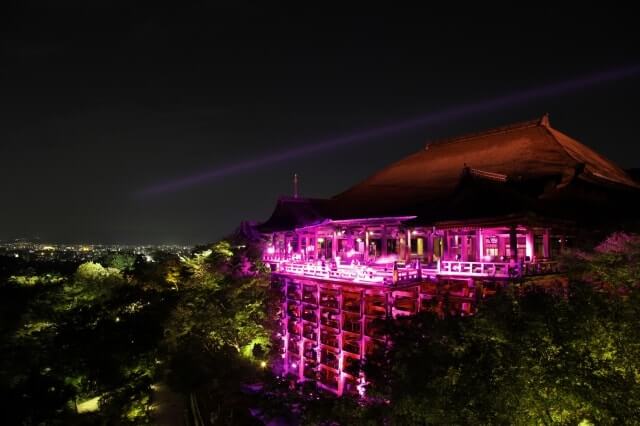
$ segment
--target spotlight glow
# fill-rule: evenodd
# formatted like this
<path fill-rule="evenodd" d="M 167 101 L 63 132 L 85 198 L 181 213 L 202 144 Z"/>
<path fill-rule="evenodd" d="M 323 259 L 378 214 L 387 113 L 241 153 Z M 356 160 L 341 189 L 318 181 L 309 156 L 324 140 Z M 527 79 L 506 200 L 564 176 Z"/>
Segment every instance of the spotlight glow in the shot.
<path fill-rule="evenodd" d="M 567 94 L 599 84 L 637 76 L 640 72 L 640 64 L 586 75 L 573 79 L 527 89 L 508 94 L 434 112 L 402 121 L 356 132 L 312 144 L 302 144 L 294 148 L 220 167 L 146 187 L 136 193 L 137 196 L 147 196 L 175 191 L 267 166 L 333 149 L 338 147 L 357 143 L 435 124 L 447 123 L 467 117 L 525 104 L 538 100 Z"/>

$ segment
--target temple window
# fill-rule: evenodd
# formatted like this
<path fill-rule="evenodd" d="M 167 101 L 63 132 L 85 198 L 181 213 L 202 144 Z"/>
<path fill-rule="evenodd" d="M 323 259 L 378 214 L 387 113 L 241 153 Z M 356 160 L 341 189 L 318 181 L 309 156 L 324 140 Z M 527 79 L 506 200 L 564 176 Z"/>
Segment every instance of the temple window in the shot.
<path fill-rule="evenodd" d="M 412 238 L 411 241 L 411 250 L 412 254 L 416 254 L 421 257 L 424 253 L 424 240 L 421 236 L 416 238 Z"/>
<path fill-rule="evenodd" d="M 387 245 L 387 254 L 397 254 L 397 241 L 394 239 L 389 239 L 386 241 Z"/>
<path fill-rule="evenodd" d="M 442 237 L 434 237 L 433 242 L 434 243 L 433 248 L 434 257 L 438 259 L 442 257 L 443 247 L 443 241 Z"/>
<path fill-rule="evenodd" d="M 450 242 L 449 247 L 449 255 L 452 259 L 459 260 L 461 255 L 461 238 L 459 235 L 455 235 L 449 238 Z"/>
<path fill-rule="evenodd" d="M 498 236 L 493 235 L 491 236 L 486 236 L 484 240 L 484 256 L 495 257 L 499 257 L 498 246 Z"/>
<path fill-rule="evenodd" d="M 369 251 L 368 253 L 370 257 L 377 257 L 381 252 L 381 240 L 379 239 L 370 239 L 369 244 Z"/>
<path fill-rule="evenodd" d="M 517 254 L 518 258 L 524 259 L 524 258 L 526 254 L 526 238 L 523 236 L 518 235 L 517 238 Z M 505 246 L 505 252 L 507 257 L 512 257 L 512 253 L 509 240 L 507 238 Z"/>

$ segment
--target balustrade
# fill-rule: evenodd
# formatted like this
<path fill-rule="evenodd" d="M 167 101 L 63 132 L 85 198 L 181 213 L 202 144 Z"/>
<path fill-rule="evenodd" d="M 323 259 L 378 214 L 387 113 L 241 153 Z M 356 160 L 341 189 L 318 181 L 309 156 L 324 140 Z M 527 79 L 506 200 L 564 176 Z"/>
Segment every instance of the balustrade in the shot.
<path fill-rule="evenodd" d="M 278 261 L 275 272 L 292 275 L 304 276 L 329 280 L 343 281 L 368 284 L 387 285 L 419 281 L 423 277 L 442 275 L 443 276 L 491 277 L 500 278 L 513 278 L 522 276 L 555 273 L 559 272 L 558 262 L 552 261 L 524 262 L 520 263 L 440 260 L 434 264 L 423 266 L 418 269 L 412 266 L 393 268 L 393 264 L 379 265 L 340 265 L 333 263 L 318 263 L 318 261 L 301 262 L 289 261 Z M 318 302 L 314 294 L 306 293 L 302 294 L 299 289 L 290 289 L 289 299 L 304 300 L 314 304 Z M 332 303 L 327 299 L 321 296 L 320 303 L 327 307 Z"/>

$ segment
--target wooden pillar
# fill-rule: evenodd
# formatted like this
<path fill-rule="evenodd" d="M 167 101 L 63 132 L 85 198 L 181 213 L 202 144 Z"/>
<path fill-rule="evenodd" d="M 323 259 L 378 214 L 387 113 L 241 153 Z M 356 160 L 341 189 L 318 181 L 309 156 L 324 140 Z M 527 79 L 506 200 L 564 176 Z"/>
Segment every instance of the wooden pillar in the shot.
<path fill-rule="evenodd" d="M 337 335 L 338 343 L 338 384 L 337 395 L 342 397 L 344 386 L 344 376 L 342 372 L 344 368 L 344 362 L 343 339 L 344 334 L 342 330 L 343 324 L 342 325 L 343 320 L 342 315 L 342 297 L 340 297 L 338 314 L 339 318 L 339 331 Z"/>
<path fill-rule="evenodd" d="M 385 299 L 385 314 L 387 319 L 393 317 L 393 309 L 394 298 L 391 292 L 386 292 L 384 293 Z"/>
<path fill-rule="evenodd" d="M 484 247 L 483 249 L 484 244 L 482 228 L 478 228 L 476 231 L 476 241 L 477 239 L 476 248 L 476 261 L 483 261 L 484 259 Z"/>
<path fill-rule="evenodd" d="M 337 231 L 334 231 L 332 235 L 332 260 L 336 261 L 335 260 L 337 256 L 338 244 L 338 238 Z"/>
<path fill-rule="evenodd" d="M 289 259 L 291 256 L 293 252 L 292 245 L 293 238 L 291 234 L 287 233 L 286 235 L 285 233 L 284 246 L 284 250 L 286 254 L 286 258 Z"/>
<path fill-rule="evenodd" d="M 387 230 L 385 226 L 383 226 L 381 232 L 381 256 L 386 258 L 387 254 Z"/>
<path fill-rule="evenodd" d="M 545 228 L 543 232 L 543 257 L 548 258 L 551 256 L 550 249 L 549 229 Z"/>
<path fill-rule="evenodd" d="M 463 261 L 468 261 L 468 237 L 466 234 L 462 234 L 459 238 L 460 238 L 460 260 Z"/>
<path fill-rule="evenodd" d="M 530 261 L 533 261 L 534 253 L 534 234 L 533 232 L 530 228 L 526 233 L 525 255 L 526 256 L 528 256 Z"/>
<path fill-rule="evenodd" d="M 304 380 L 304 364 L 305 360 L 304 355 L 304 340 L 303 336 L 304 332 L 304 324 L 302 321 L 302 304 L 299 304 L 300 311 L 300 315 L 295 324 L 300 327 L 300 339 L 298 343 L 298 359 L 297 363 L 298 375 L 299 380 Z M 301 295 L 304 291 L 304 285 L 297 283 L 301 292 Z"/>
<path fill-rule="evenodd" d="M 318 241 L 318 233 L 316 230 L 313 235 L 314 241 L 314 245 L 313 258 L 316 259 L 316 260 L 320 258 L 319 253 L 319 247 L 320 245 Z"/>
<path fill-rule="evenodd" d="M 365 243 L 364 256 L 364 260 L 366 263 L 369 259 L 369 233 L 367 229 L 367 228 L 364 229 L 365 235 Z"/>
<path fill-rule="evenodd" d="M 498 256 L 506 256 L 506 249 L 505 251 L 506 241 L 504 235 L 499 234 L 497 235 L 498 241 Z"/>
<path fill-rule="evenodd" d="M 514 260 L 518 260 L 517 239 L 516 227 L 512 227 L 509 229 L 510 251 L 511 249 L 510 258 Z"/>
<path fill-rule="evenodd" d="M 445 260 L 449 260 L 451 259 L 450 254 L 450 250 L 449 245 L 450 247 L 449 235 L 449 231 L 445 229 L 444 233 L 443 242 L 444 245 L 442 253 L 442 259 Z"/>
<path fill-rule="evenodd" d="M 359 336 L 360 344 L 360 361 L 364 360 L 365 356 L 366 343 L 365 342 L 365 322 L 364 318 L 365 306 L 365 301 L 364 303 L 365 295 L 364 290 L 360 290 L 360 311 L 359 315 L 360 333 L 360 338 Z"/>
<path fill-rule="evenodd" d="M 403 260 L 407 261 L 409 258 L 408 254 L 407 256 L 406 246 L 406 242 L 404 233 L 400 231 L 398 231 L 396 241 L 396 249 L 398 257 L 398 260 Z"/>
<path fill-rule="evenodd" d="M 349 234 L 347 240 L 347 246 L 344 248 L 346 249 L 345 252 L 347 252 L 352 249 L 355 250 L 355 239 L 352 232 L 349 232 Z"/>
<path fill-rule="evenodd" d="M 412 235 L 411 234 L 411 230 L 408 229 L 406 233 L 407 243 L 406 248 L 407 246 L 407 260 L 410 260 L 411 258 L 412 249 L 411 240 Z"/>

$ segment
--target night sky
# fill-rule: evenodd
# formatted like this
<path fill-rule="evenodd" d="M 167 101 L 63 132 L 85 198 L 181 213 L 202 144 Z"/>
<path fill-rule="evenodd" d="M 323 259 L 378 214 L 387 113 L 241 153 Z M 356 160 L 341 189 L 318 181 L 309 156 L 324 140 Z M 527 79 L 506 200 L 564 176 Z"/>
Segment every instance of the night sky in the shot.
<path fill-rule="evenodd" d="M 374 8 L 370 5 L 353 15 L 341 7 L 307 10 L 268 7 L 233 1 L 238 6 L 167 8 L 126 1 L 127 8 L 101 1 L 97 6 L 59 6 L 57 2 L 14 1 L 0 7 L 0 241 L 23 236 L 56 242 L 147 243 L 199 243 L 213 241 L 233 230 L 241 220 L 267 220 L 279 195 L 290 194 L 293 172 L 300 173 L 302 196 L 327 197 L 344 190 L 385 165 L 421 148 L 426 140 L 485 129 L 550 113 L 553 126 L 585 143 L 626 168 L 640 166 L 639 114 L 640 73 L 574 90 L 406 129 L 294 156 L 283 153 L 418 117 L 425 117 L 533 88 L 568 81 L 594 73 L 640 65 L 637 15 L 630 10 L 587 9 L 561 10 L 534 3 L 526 9 L 469 10 L 461 3 L 449 11 Z M 169 183 L 204 174 L 214 176 L 175 188 Z"/>

